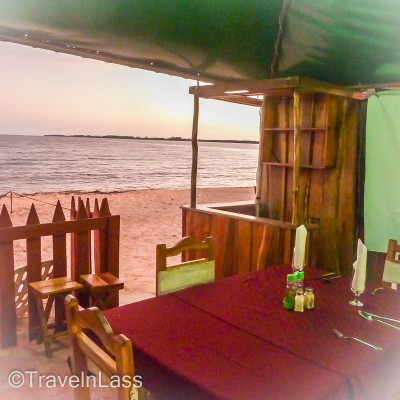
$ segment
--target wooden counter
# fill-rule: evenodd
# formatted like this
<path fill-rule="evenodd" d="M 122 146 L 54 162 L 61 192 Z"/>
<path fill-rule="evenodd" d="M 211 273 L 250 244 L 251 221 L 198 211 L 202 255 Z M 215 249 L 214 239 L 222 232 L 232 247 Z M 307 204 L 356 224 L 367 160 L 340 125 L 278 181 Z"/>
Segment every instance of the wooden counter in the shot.
<path fill-rule="evenodd" d="M 267 242 L 268 246 L 265 250 L 265 255 L 261 261 L 264 267 L 272 265 L 287 264 L 291 263 L 296 227 L 288 222 L 264 218 L 255 217 L 255 202 L 236 202 L 234 203 L 204 204 L 194 209 L 187 206 L 182 206 L 182 230 L 183 236 L 191 236 L 202 240 L 208 236 L 213 236 L 215 241 L 216 273 L 216 279 L 255 270 L 257 266 L 262 239 L 264 234 L 269 236 Z M 309 224 L 305 226 L 309 232 L 306 254 L 307 264 L 318 268 L 318 252 L 320 237 L 319 225 Z"/>

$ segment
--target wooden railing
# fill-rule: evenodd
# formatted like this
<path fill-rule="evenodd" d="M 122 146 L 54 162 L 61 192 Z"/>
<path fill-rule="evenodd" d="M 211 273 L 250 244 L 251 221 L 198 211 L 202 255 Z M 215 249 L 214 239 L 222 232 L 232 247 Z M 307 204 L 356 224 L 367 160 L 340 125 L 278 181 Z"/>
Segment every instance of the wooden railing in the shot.
<path fill-rule="evenodd" d="M 109 272 L 119 278 L 119 247 L 120 217 L 116 215 L 111 215 L 107 199 L 103 199 L 100 208 L 97 199 L 91 212 L 89 200 L 84 204 L 80 197 L 76 203 L 72 196 L 70 218 L 67 222 L 59 200 L 56 206 L 52 222 L 41 224 L 34 205 L 32 204 L 25 226 L 13 226 L 7 209 L 4 204 L 0 216 L 0 348 L 11 346 L 17 343 L 14 265 L 14 240 L 26 240 L 26 275 L 27 283 L 42 280 L 42 260 L 41 237 L 52 236 L 53 264 L 53 278 L 67 276 L 67 235 L 70 235 L 71 246 L 70 261 L 72 279 L 79 282 L 80 275 L 96 272 Z M 28 299 L 29 327 L 29 340 L 36 339 L 38 332 L 39 322 L 37 312 L 33 301 L 29 294 Z M 64 317 L 64 307 L 62 299 L 56 299 L 55 307 L 56 327 L 61 328 Z M 109 307 L 118 306 L 118 293 L 110 297 Z M 81 292 L 79 299 L 83 306 L 88 306 L 88 295 Z"/>

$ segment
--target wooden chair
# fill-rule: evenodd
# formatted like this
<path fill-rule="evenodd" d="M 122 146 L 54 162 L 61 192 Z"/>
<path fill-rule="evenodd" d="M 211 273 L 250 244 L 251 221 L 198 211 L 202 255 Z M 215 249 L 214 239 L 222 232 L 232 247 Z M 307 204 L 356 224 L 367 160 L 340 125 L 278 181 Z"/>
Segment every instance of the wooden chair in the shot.
<path fill-rule="evenodd" d="M 118 376 L 121 383 L 126 383 L 129 377 L 131 384 L 130 388 L 128 384 L 121 385 L 117 388 L 118 392 L 118 400 L 134 400 L 146 398 L 145 392 L 142 388 L 137 389 L 133 386 L 135 373 L 132 345 L 131 341 L 125 336 L 121 334 L 115 334 L 108 322 L 99 309 L 94 307 L 85 309 L 81 308 L 78 304 L 78 300 L 72 295 L 68 295 L 65 300 L 67 322 L 72 351 L 71 359 L 72 363 L 72 373 L 82 379 L 87 379 L 88 367 L 88 360 L 91 360 L 107 377 Z M 81 382 L 75 389 L 75 400 L 90 400 L 90 391 L 85 382 Z M 95 335 L 97 340 L 93 341 L 93 335 Z"/>
<path fill-rule="evenodd" d="M 158 244 L 156 250 L 156 294 L 160 295 L 169 293 L 199 284 L 211 282 L 215 280 L 214 242 L 212 237 L 208 237 L 204 242 L 190 237 L 185 237 L 172 247 L 167 247 L 166 244 Z M 181 254 L 184 254 L 188 251 L 192 251 L 205 253 L 205 257 L 200 259 L 193 260 L 167 266 L 167 258 Z"/>
<path fill-rule="evenodd" d="M 59 278 L 47 279 L 35 282 L 29 283 L 29 290 L 32 294 L 35 301 L 40 324 L 40 335 L 37 342 L 39 343 L 44 342 L 47 359 L 52 357 L 51 342 L 62 337 L 67 335 L 67 331 L 65 330 L 56 331 L 55 324 L 48 324 L 50 313 L 56 297 L 61 297 L 62 299 L 69 293 L 80 290 L 84 287 L 80 284 L 67 277 L 61 277 Z M 54 326 L 54 333 L 50 334 L 48 330 Z M 45 307 L 43 304 L 43 299 L 47 299 L 47 301 Z"/>
<path fill-rule="evenodd" d="M 387 254 L 386 255 L 382 280 L 382 286 L 389 288 L 393 285 L 400 284 L 400 246 L 396 240 L 390 239 L 389 241 Z"/>

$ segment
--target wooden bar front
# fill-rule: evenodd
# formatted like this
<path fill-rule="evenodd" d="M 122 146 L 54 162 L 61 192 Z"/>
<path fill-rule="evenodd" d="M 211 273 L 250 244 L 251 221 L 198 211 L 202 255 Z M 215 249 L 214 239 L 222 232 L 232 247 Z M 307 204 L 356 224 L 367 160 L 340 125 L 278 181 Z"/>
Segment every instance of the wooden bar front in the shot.
<path fill-rule="evenodd" d="M 265 266 L 290 263 L 292 255 L 291 250 L 294 244 L 295 234 L 295 226 L 290 223 L 255 217 L 255 204 L 251 202 L 239 202 L 235 203 L 213 204 L 204 204 L 194 209 L 187 206 L 182 206 L 183 220 L 183 236 L 191 236 L 203 240 L 208 236 L 213 236 L 215 244 L 215 255 L 216 275 L 217 279 L 251 271 L 257 269 L 259 252 L 264 232 L 266 231 L 271 239 L 265 255 Z M 320 228 L 314 224 L 308 224 L 309 240 L 306 254 L 307 264 L 317 267 L 318 252 L 312 251 L 311 247 L 318 247 L 320 239 Z"/>

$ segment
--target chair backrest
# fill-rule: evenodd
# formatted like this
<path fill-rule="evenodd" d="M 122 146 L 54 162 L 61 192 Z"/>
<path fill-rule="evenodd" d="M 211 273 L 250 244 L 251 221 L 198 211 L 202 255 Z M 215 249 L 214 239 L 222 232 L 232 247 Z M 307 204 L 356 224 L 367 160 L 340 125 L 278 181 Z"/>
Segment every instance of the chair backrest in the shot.
<path fill-rule="evenodd" d="M 400 246 L 396 240 L 390 239 L 388 245 L 388 249 L 384 266 L 384 270 L 382 280 L 383 283 L 400 284 Z"/>
<path fill-rule="evenodd" d="M 115 334 L 108 322 L 99 309 L 94 307 L 83 309 L 78 305 L 78 301 L 73 295 L 68 295 L 65 300 L 68 331 L 72 348 L 72 373 L 80 378 L 86 379 L 88 368 L 87 362 L 89 358 L 107 377 L 118 376 L 121 383 L 118 387 L 118 400 L 131 400 L 130 391 L 135 389 L 129 386 L 129 382 L 133 383 L 134 375 L 134 366 L 132 344 L 130 340 L 125 336 L 121 334 Z M 74 390 L 75 400 L 86 400 L 90 399 L 90 394 L 88 386 L 85 381 L 80 383 Z M 93 341 L 93 333 L 98 340 Z"/>
<path fill-rule="evenodd" d="M 200 284 L 211 282 L 215 280 L 214 242 L 212 237 L 208 237 L 204 242 L 190 237 L 185 237 L 171 247 L 167 247 L 166 244 L 158 244 L 156 250 L 156 289 L 157 295 L 165 294 Z M 204 257 L 199 259 L 188 261 L 167 266 L 167 258 L 178 255 L 187 251 L 204 252 Z"/>

